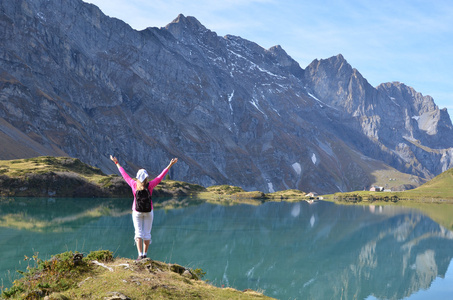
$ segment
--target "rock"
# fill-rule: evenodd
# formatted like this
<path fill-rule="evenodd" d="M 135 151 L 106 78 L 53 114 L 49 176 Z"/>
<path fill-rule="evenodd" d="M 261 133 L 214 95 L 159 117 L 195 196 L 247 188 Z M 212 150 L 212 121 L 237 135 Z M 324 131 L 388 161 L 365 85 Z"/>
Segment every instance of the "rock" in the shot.
<path fill-rule="evenodd" d="M 107 300 L 131 300 L 130 298 L 123 294 L 119 292 L 109 292 L 107 296 L 102 299 Z"/>
<path fill-rule="evenodd" d="M 73 256 L 73 261 L 74 265 L 77 265 L 81 264 L 83 258 L 83 254 L 81 253 L 75 253 Z"/>
<path fill-rule="evenodd" d="M 194 275 L 192 274 L 190 270 L 186 269 L 181 275 L 184 277 L 191 279 L 194 279 Z"/>
<path fill-rule="evenodd" d="M 63 295 L 62 295 L 59 293 L 51 293 L 53 294 L 44 297 L 43 299 L 46 300 L 69 300 L 71 299 L 67 297 Z"/>
<path fill-rule="evenodd" d="M 173 272 L 177 273 L 181 275 L 186 271 L 186 268 L 177 264 L 171 264 L 170 266 L 170 270 Z"/>

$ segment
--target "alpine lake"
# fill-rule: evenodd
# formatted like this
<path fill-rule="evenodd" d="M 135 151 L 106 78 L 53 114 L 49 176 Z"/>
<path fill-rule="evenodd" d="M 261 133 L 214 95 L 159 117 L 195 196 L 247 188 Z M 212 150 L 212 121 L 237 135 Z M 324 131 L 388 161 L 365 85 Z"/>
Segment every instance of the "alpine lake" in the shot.
<path fill-rule="evenodd" d="M 252 289 L 278 299 L 451 299 L 453 292 L 453 234 L 451 226 L 438 224 L 419 208 L 410 208 L 397 205 L 342 205 L 326 201 L 267 202 L 260 205 L 242 204 L 227 206 L 204 203 L 164 209 L 155 209 L 149 257 L 154 260 L 178 264 L 191 268 L 201 268 L 206 274 L 203 279 L 218 287 L 232 287 L 239 290 Z M 18 198 L 0 198 L 0 287 L 10 287 L 13 281 L 21 276 L 16 270 L 24 271 L 29 263 L 23 259 L 35 255 L 42 259 L 50 259 L 52 255 L 68 251 L 78 251 L 85 254 L 95 250 L 111 250 L 115 256 L 135 259 L 137 254 L 133 239 L 133 226 L 131 216 L 131 199 Z M 453 208 L 451 204 L 430 204 L 441 210 Z"/>

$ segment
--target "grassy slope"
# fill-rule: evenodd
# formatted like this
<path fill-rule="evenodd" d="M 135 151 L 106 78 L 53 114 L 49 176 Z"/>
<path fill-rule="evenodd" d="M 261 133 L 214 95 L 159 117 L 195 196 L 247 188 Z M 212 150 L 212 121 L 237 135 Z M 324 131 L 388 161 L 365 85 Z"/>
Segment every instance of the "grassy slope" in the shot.
<path fill-rule="evenodd" d="M 114 180 L 114 177 L 103 174 L 100 169 L 89 166 L 74 158 L 45 156 L 33 158 L 0 161 L 0 196 L 33 197 L 44 197 L 48 196 L 57 197 L 105 197 L 115 194 L 126 194 L 125 185 L 118 180 Z"/>
<path fill-rule="evenodd" d="M 409 198 L 423 198 L 427 200 L 427 202 L 434 202 L 439 199 L 450 204 L 440 205 L 435 205 L 424 203 L 415 203 L 411 205 L 421 210 L 429 215 L 434 220 L 448 229 L 453 230 L 453 168 L 444 172 L 425 184 L 415 189 L 406 192 Z"/>
<path fill-rule="evenodd" d="M 35 257 L 27 259 L 36 265 L 23 274 L 23 278 L 16 280 L 11 288 L 3 290 L 1 296 L 8 299 L 41 299 L 46 296 L 50 299 L 102 299 L 115 293 L 120 293 L 132 299 L 271 299 L 258 292 L 247 290 L 242 292 L 231 288 L 221 288 L 215 287 L 200 279 L 203 275 L 203 271 L 187 269 L 182 266 L 155 261 L 148 259 L 137 262 L 121 258 L 113 259 L 111 251 L 93 251 L 75 265 L 73 258 L 75 253 L 67 252 L 56 255 L 49 261 L 42 261 Z M 94 261 L 101 264 L 95 264 Z"/>
<path fill-rule="evenodd" d="M 419 187 L 413 190 L 407 191 L 407 194 L 414 196 L 429 198 L 436 198 L 453 199 L 453 168 L 442 173 L 426 183 Z"/>
<path fill-rule="evenodd" d="M 98 182 L 105 176 L 100 169 L 86 165 L 77 159 L 65 157 L 42 156 L 33 158 L 24 159 L 6 160 L 0 161 L 0 174 L 2 174 L 11 177 L 20 177 L 30 173 L 39 174 L 51 172 L 67 172 L 76 173 L 90 181 Z"/>
<path fill-rule="evenodd" d="M 330 198 L 335 198 L 351 196 L 361 196 L 363 201 L 372 200 L 383 200 L 387 197 L 390 202 L 392 197 L 399 201 L 402 200 L 415 200 L 421 202 L 449 202 L 453 201 L 453 168 L 446 171 L 417 188 L 401 192 L 379 192 L 359 191 L 343 193 L 338 193 L 327 196 Z"/>

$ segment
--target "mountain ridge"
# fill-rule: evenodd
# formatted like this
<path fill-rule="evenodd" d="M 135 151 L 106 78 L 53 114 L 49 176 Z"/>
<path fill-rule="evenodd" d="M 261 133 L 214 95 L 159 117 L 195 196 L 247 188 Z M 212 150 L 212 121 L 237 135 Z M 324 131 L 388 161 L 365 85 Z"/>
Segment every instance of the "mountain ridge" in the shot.
<path fill-rule="evenodd" d="M 407 90 L 394 94 L 393 84 L 375 88 L 340 55 L 328 59 L 315 60 L 304 70 L 279 45 L 266 49 L 253 42 L 231 35 L 220 37 L 202 25 L 196 18 L 180 15 L 165 27 L 136 31 L 120 20 L 105 16 L 96 6 L 77 0 L 73 1 L 63 0 L 57 4 L 41 0 L 36 1 L 21 0 L 0 4 L 0 37 L 5 43 L 0 52 L 0 117 L 5 125 L 0 127 L 5 142 L 17 144 L 7 153 L 0 152 L 6 158 L 14 158 L 14 147 L 28 148 L 31 156 L 60 154 L 77 158 L 108 173 L 116 172 L 108 158 L 109 153 L 117 155 L 127 170 L 133 172 L 143 166 L 156 174 L 170 157 L 179 157 L 181 162 L 173 171 L 178 179 L 203 185 L 228 184 L 242 187 L 246 190 L 274 191 L 294 188 L 322 193 L 360 189 L 375 183 L 374 171 L 392 168 L 415 176 L 414 186 L 453 166 L 453 131 L 448 114 L 429 104 L 429 97 L 412 94 Z M 22 144 L 17 134 L 12 134 L 11 127 L 44 148 L 40 149 Z M 414 108 L 401 100 L 410 100 L 412 95 L 419 100 Z"/>

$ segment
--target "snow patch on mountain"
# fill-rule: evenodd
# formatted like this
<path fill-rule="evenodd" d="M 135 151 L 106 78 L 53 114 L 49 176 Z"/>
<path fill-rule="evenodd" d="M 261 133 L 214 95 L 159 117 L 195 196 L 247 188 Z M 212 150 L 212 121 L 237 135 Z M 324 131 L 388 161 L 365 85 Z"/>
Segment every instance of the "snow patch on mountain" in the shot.
<path fill-rule="evenodd" d="M 273 187 L 273 184 L 270 182 L 268 182 L 268 188 L 270 193 L 274 193 L 275 191 Z"/>
<path fill-rule="evenodd" d="M 231 114 L 233 114 L 232 101 L 234 94 L 235 91 L 233 89 L 233 93 L 232 91 L 231 95 L 228 96 L 228 101 L 231 112 Z"/>
<path fill-rule="evenodd" d="M 315 163 L 316 165 L 317 159 L 317 158 L 315 154 L 313 152 L 311 159 L 314 165 Z"/>
<path fill-rule="evenodd" d="M 293 163 L 292 166 L 292 167 L 297 174 L 297 175 L 301 175 L 302 169 L 300 163 L 296 162 L 297 163 Z"/>
<path fill-rule="evenodd" d="M 257 103 L 257 100 L 254 98 L 252 98 L 252 100 L 250 102 L 253 106 L 265 116 L 267 115 L 259 108 L 259 107 Z"/>
<path fill-rule="evenodd" d="M 389 97 L 392 102 L 396 105 L 400 107 L 402 106 L 395 101 L 396 99 L 393 97 Z"/>
<path fill-rule="evenodd" d="M 436 135 L 437 133 L 437 118 L 434 117 L 434 112 L 428 112 L 421 114 L 418 120 L 418 128 L 424 131 L 429 135 Z"/>
<path fill-rule="evenodd" d="M 309 92 L 307 92 L 309 96 L 318 102 L 321 108 L 324 108 L 322 107 L 326 106 L 330 108 L 338 110 L 336 108 L 329 105 L 320 100 L 315 96 Z"/>
<path fill-rule="evenodd" d="M 275 74 L 269 71 L 262 68 L 245 57 L 235 52 L 230 49 L 228 49 L 229 52 L 237 57 L 242 59 L 246 61 L 250 64 L 249 68 L 250 70 L 255 69 L 256 69 L 273 77 L 280 79 L 285 79 L 285 77 Z"/>
<path fill-rule="evenodd" d="M 321 149 L 330 156 L 333 157 L 335 157 L 335 155 L 332 149 L 330 144 L 329 143 L 325 143 L 317 139 L 318 144 Z"/>

